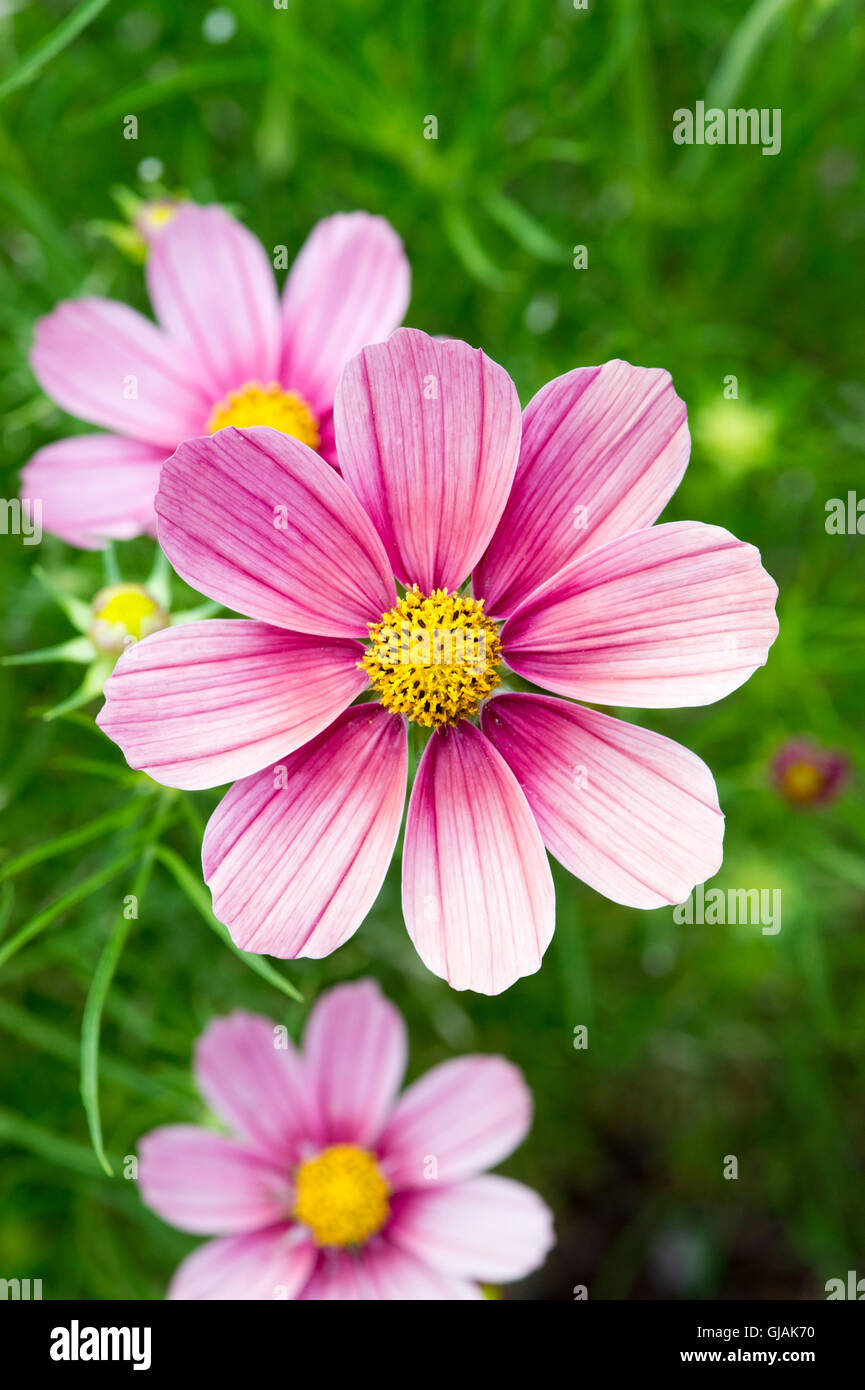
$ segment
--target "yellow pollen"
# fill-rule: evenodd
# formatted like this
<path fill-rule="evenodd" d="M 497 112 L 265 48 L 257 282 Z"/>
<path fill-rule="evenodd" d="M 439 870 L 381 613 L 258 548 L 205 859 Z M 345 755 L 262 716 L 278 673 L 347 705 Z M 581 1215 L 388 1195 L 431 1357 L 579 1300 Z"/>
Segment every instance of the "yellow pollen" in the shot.
<path fill-rule="evenodd" d="M 798 761 L 790 764 L 783 774 L 782 781 L 784 791 L 791 801 L 802 803 L 810 802 L 820 794 L 824 786 L 824 775 L 818 767 L 806 761 Z"/>
<path fill-rule="evenodd" d="M 143 587 L 133 584 L 116 584 L 103 589 L 95 597 L 92 604 L 93 618 L 89 634 L 97 649 L 108 654 L 118 654 L 131 643 L 167 626 L 169 622 L 168 614 Z"/>
<path fill-rule="evenodd" d="M 497 625 L 483 612 L 483 602 L 438 589 L 425 596 L 415 585 L 377 624 L 370 624 L 370 644 L 362 663 L 384 707 L 423 726 L 439 728 L 476 715 L 480 702 L 501 682 L 496 669 L 502 658 Z"/>
<path fill-rule="evenodd" d="M 285 391 L 275 382 L 264 388 L 258 382 L 249 382 L 236 391 L 230 392 L 225 400 L 215 404 L 206 428 L 210 435 L 228 426 L 240 427 L 268 426 L 294 437 L 314 449 L 318 448 L 320 441 L 318 422 L 306 402 L 295 392 Z"/>
<path fill-rule="evenodd" d="M 154 230 L 160 230 L 174 219 L 179 206 L 173 202 L 153 200 L 145 204 L 139 218 L 150 228 Z"/>
<path fill-rule="evenodd" d="M 318 1246 L 344 1247 L 360 1245 L 380 1230 L 389 1215 L 388 1186 L 371 1154 L 357 1146 L 347 1144 L 331 1146 L 316 1157 L 302 1162 L 295 1175 L 295 1218 L 310 1230 Z"/>

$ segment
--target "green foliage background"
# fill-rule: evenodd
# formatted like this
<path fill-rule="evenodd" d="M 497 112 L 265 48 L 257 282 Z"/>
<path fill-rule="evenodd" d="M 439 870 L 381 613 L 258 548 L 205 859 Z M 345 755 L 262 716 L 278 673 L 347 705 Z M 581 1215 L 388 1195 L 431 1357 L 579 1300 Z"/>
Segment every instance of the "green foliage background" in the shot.
<path fill-rule="evenodd" d="M 22 944 L 0 967 L 0 1277 L 42 1277 L 45 1297 L 157 1298 L 191 1241 L 147 1214 L 118 1165 L 148 1127 L 201 1114 L 187 1067 L 193 1039 L 212 1014 L 245 1005 L 298 1028 L 320 988 L 371 971 L 409 1018 L 412 1075 L 458 1050 L 502 1051 L 523 1066 L 538 1102 L 534 1131 L 507 1169 L 539 1188 L 555 1209 L 560 1245 L 544 1270 L 512 1296 L 564 1300 L 582 1282 L 594 1298 L 823 1296 L 825 1280 L 865 1266 L 863 1170 L 865 1019 L 861 537 L 826 535 L 825 501 L 864 486 L 862 78 L 865 32 L 859 0 L 590 0 L 587 12 L 564 0 L 340 0 L 230 1 L 237 31 L 222 44 L 206 39 L 206 4 L 20 1 L 0 21 L 0 378 L 4 497 L 16 496 L 18 470 L 38 445 L 78 428 L 40 395 L 26 361 L 34 321 L 58 300 L 87 290 L 147 308 L 141 272 L 93 224 L 113 217 L 112 185 L 137 188 L 141 160 L 160 159 L 167 187 L 235 207 L 266 245 L 297 248 L 317 218 L 355 206 L 387 215 L 403 235 L 415 274 L 410 324 L 480 344 L 514 376 L 524 402 L 551 376 L 614 356 L 668 368 L 688 406 L 694 441 L 690 469 L 666 516 L 718 522 L 758 546 L 781 589 L 781 635 L 764 670 L 725 702 L 700 710 L 652 712 L 645 722 L 696 750 L 715 771 L 728 824 L 721 886 L 782 888 L 784 928 L 675 926 L 670 910 L 643 914 L 610 904 L 557 870 L 558 930 L 541 972 L 494 1000 L 454 993 L 422 968 L 401 925 L 396 864 L 378 904 L 352 942 L 328 960 L 275 966 L 304 995 L 302 1005 L 256 974 L 218 938 L 199 887 L 198 840 L 216 794 L 160 799 L 91 725 L 97 706 L 47 723 L 37 715 L 72 691 L 78 669 L 54 664 L 1 670 L 2 952 L 23 928 Z M 0 535 L 3 650 L 16 653 L 68 639 L 69 623 L 32 572 L 35 558 L 63 589 L 87 601 L 103 582 L 102 560 L 47 538 L 38 550 Z M 820 812 L 793 811 L 770 789 L 766 762 L 785 737 L 803 733 L 847 753 L 854 769 L 844 798 Z M 672 143 L 672 111 L 706 103 L 783 109 L 783 151 L 772 159 L 753 147 L 679 148 Z M 98 1005 L 104 1005 L 98 1093 L 110 1179 L 95 1158 L 88 1127 L 98 1139 L 95 1048 Z M 152 545 L 121 546 L 124 575 L 146 574 Z M 138 921 L 123 923 L 120 902 L 150 874 Z M 157 803 L 168 855 L 152 855 Z M 739 1157 L 739 1181 L 722 1179 L 724 1155 Z M 122 139 L 124 115 L 138 115 L 139 140 Z M 726 375 L 738 376 L 739 402 L 722 400 Z M 589 1026 L 589 1050 L 573 1049 L 576 1025 Z M 572 268 L 574 245 L 588 246 L 588 269 Z M 438 116 L 438 141 L 422 138 L 428 114 Z M 84 1020 L 84 1107 L 78 1069 Z"/>

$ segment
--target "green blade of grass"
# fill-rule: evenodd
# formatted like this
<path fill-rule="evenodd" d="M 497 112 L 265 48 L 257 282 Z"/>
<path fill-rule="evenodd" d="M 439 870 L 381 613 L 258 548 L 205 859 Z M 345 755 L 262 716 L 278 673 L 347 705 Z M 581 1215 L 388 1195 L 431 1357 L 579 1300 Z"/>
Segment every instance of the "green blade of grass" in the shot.
<path fill-rule="evenodd" d="M 0 948 L 0 968 L 25 945 L 49 926 L 66 911 L 106 884 L 120 873 L 136 858 L 136 851 L 129 851 L 113 860 L 101 870 L 80 883 L 30 920 Z"/>
<path fill-rule="evenodd" d="M 178 854 L 162 845 L 156 852 L 156 857 L 172 875 L 179 886 L 204 920 L 237 957 L 263 979 L 297 1002 L 303 1002 L 303 997 L 293 985 L 264 958 L 244 951 L 235 945 L 227 929 L 213 914 L 205 887 L 192 873 Z"/>
<path fill-rule="evenodd" d="M 128 826 L 136 819 L 146 802 L 143 798 L 131 800 L 123 806 L 77 829 L 55 838 L 19 855 L 0 868 L 0 883 L 39 863 L 87 843 L 103 834 Z"/>
<path fill-rule="evenodd" d="M 120 910 L 96 966 L 86 1001 L 82 1020 L 80 1089 L 93 1148 L 102 1167 L 109 1176 L 113 1176 L 113 1170 L 104 1149 L 99 1096 L 99 1051 L 102 1017 L 106 998 L 134 919 Z M 132 886 L 132 894 L 139 904 L 144 895 L 152 872 L 156 843 L 164 828 L 176 795 L 173 791 L 163 790 Z"/>
<path fill-rule="evenodd" d="M 65 49 L 109 4 L 111 0 L 81 0 L 80 4 L 48 35 L 26 54 L 0 84 L 0 100 L 34 79 L 45 65 Z"/>

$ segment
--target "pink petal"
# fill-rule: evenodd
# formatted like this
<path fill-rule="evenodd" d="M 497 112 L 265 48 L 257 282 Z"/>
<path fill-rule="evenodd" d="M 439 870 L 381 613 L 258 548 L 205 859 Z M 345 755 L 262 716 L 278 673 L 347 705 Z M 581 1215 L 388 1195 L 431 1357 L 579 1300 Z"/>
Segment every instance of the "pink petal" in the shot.
<path fill-rule="evenodd" d="M 554 1243 L 552 1213 L 534 1190 L 510 1179 L 496 1175 L 486 1175 L 448 1186 L 413 1192 L 402 1199 L 387 1231 L 392 1242 L 430 1266 L 447 1274 L 488 1282 L 509 1282 L 522 1278 L 541 1266 Z"/>
<path fill-rule="evenodd" d="M 496 995 L 522 976 L 536 972 L 554 929 L 555 906 L 552 880 L 539 832 L 518 783 L 499 754 L 474 726 L 464 721 L 446 732 L 432 734 L 420 764 L 409 804 L 403 862 L 403 910 L 409 933 L 425 965 L 456 988 Z"/>
<path fill-rule="evenodd" d="M 347 1143 L 368 1147 L 375 1142 L 391 1110 L 405 1070 L 407 1051 L 406 1029 L 401 1014 L 381 993 L 375 981 L 365 980 L 329 989 L 316 1004 L 306 1025 L 303 1047 L 311 1083 L 315 1085 L 323 1121 L 322 1143 Z"/>
<path fill-rule="evenodd" d="M 549 697 L 511 693 L 495 698 L 483 709 L 483 730 L 507 761 L 526 795 L 548 849 L 569 871 L 612 900 L 643 909 L 684 901 L 695 885 L 712 877 L 721 865 L 724 822 L 711 772 L 697 756 L 667 738 L 604 714 Z"/>
<path fill-rule="evenodd" d="M 621 706 L 665 707 L 707 704 L 737 689 L 765 660 L 779 628 L 773 611 L 778 588 L 761 566 L 759 552 L 721 528 L 690 521 L 657 526 L 621 539 L 574 562 L 536 592 L 506 623 L 501 633 L 506 660 L 518 674 L 553 691 L 593 702 Z"/>
<path fill-rule="evenodd" d="M 167 1295 L 170 1300 L 199 1301 L 241 1301 L 294 1300 L 300 1295 L 316 1264 L 317 1252 L 314 1246 L 301 1238 L 299 1229 L 282 1224 L 261 1231 L 209 1241 L 197 1249 L 182 1262 L 175 1273 Z"/>
<path fill-rule="evenodd" d="M 272 264 L 258 239 L 221 207 L 184 203 L 151 245 L 147 266 L 148 291 L 157 317 L 171 337 L 194 355 L 214 406 L 229 392 L 254 381 L 266 386 L 278 377 L 281 346 L 279 302 Z"/>
<path fill-rule="evenodd" d="M 199 383 L 195 364 L 181 347 L 140 314 L 122 303 L 91 297 L 60 303 L 50 315 L 38 320 L 30 361 L 40 386 L 55 402 L 77 417 L 125 435 L 172 449 L 178 440 L 201 433 L 209 416 L 210 401 Z"/>
<path fill-rule="evenodd" d="M 317 1107 L 313 1088 L 308 1080 L 304 1064 L 284 1029 L 259 1016 L 238 1010 L 231 1015 L 213 1020 L 196 1043 L 194 1070 L 198 1088 L 214 1115 L 269 1162 L 287 1172 L 317 1125 Z"/>
<path fill-rule="evenodd" d="M 259 427 L 242 430 L 227 428 L 212 436 L 183 443 L 164 466 L 156 502 L 159 541 L 180 576 L 204 594 L 249 617 L 300 631 L 335 637 L 368 637 L 368 622 L 376 621 L 395 603 L 395 591 L 388 561 L 371 523 L 341 478 L 304 444 L 276 430 Z"/>
<path fill-rule="evenodd" d="M 284 288 L 282 313 L 285 344 L 282 371 L 282 382 L 298 391 L 320 415 L 331 409 L 340 375 L 347 361 L 365 345 L 384 339 L 401 323 L 410 298 L 410 270 L 399 236 L 384 218 L 358 212 L 338 213 L 316 224 L 294 263 Z"/>
<path fill-rule="evenodd" d="M 532 1120 L 532 1098 L 520 1070 L 501 1056 L 464 1056 L 440 1063 L 411 1085 L 401 1097 L 378 1144 L 382 1165 L 395 1191 L 410 1189 L 428 1190 L 476 1175 L 501 1162 L 524 1140 Z"/>
<path fill-rule="evenodd" d="M 213 894 L 214 911 L 243 949 L 289 958 L 326 956 L 355 932 L 376 899 L 393 853 L 402 816 L 407 774 L 407 742 L 404 723 L 374 704 L 364 704 L 347 710 L 329 729 L 272 768 L 236 783 L 219 804 L 208 825 L 203 844 L 204 877 Z"/>
<path fill-rule="evenodd" d="M 358 1252 L 326 1252 L 314 1274 L 300 1296 L 303 1301 L 468 1301 L 482 1299 L 482 1294 L 477 1286 L 438 1271 L 392 1244 L 386 1237 L 368 1245 Z"/>
<path fill-rule="evenodd" d="M 172 1226 L 196 1234 L 232 1234 L 260 1229 L 285 1218 L 291 1207 L 292 1190 L 286 1173 L 228 1137 L 191 1125 L 172 1125 L 150 1132 L 139 1143 L 139 1181 L 142 1200 Z"/>
<path fill-rule="evenodd" d="M 161 784 L 189 789 L 219 785 L 269 767 L 277 758 L 298 748 L 329 725 L 365 687 L 368 678 L 357 666 L 364 650 L 358 643 L 291 632 L 262 623 L 236 620 L 208 620 L 166 629 L 127 648 L 105 686 L 106 703 L 96 720 L 105 734 L 119 745 L 131 767 L 143 770 Z"/>
<path fill-rule="evenodd" d="M 48 445 L 37 451 L 22 472 L 21 497 L 42 500 L 42 528 L 71 544 L 86 549 L 101 548 L 106 538 L 124 540 L 155 531 L 154 501 L 165 451 L 162 447 L 112 434 L 77 435 Z"/>
<path fill-rule="evenodd" d="M 685 406 L 674 391 L 669 373 L 613 360 L 600 367 L 578 368 L 546 384 L 524 411 L 521 453 L 514 483 L 503 518 L 475 574 L 474 592 L 486 598 L 486 610 L 495 617 L 510 614 L 539 585 L 576 557 L 654 522 L 676 489 L 687 466 L 690 445 Z"/>
<path fill-rule="evenodd" d="M 439 341 L 415 330 L 400 329 L 384 344 L 367 348 L 347 365 L 336 396 L 335 414 L 338 460 L 343 476 L 366 508 L 384 542 L 396 574 L 406 584 L 417 583 L 425 593 L 436 587 L 458 588 L 482 553 L 504 508 L 516 464 L 520 432 L 519 400 L 508 374 L 484 354 L 457 340 Z"/>

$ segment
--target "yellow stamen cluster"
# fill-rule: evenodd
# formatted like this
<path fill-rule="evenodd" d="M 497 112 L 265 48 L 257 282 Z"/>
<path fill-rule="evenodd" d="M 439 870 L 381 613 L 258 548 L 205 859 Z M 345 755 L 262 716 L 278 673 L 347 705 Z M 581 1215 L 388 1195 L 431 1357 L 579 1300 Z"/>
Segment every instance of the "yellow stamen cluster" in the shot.
<path fill-rule="evenodd" d="M 92 604 L 93 618 L 90 630 L 91 639 L 98 650 L 107 654 L 118 654 L 131 643 L 167 626 L 169 622 L 168 614 L 143 587 L 135 584 L 116 584 L 103 589 L 95 597 Z"/>
<path fill-rule="evenodd" d="M 360 1245 L 380 1230 L 389 1215 L 388 1186 L 371 1154 L 355 1145 L 345 1144 L 329 1147 L 318 1156 L 302 1162 L 295 1175 L 295 1199 L 294 1214 L 297 1221 L 309 1228 L 318 1246 L 345 1247 Z"/>
<path fill-rule="evenodd" d="M 320 438 L 317 419 L 305 401 L 295 392 L 285 391 L 275 382 L 264 388 L 258 382 L 249 382 L 236 391 L 230 392 L 225 400 L 215 404 L 206 431 L 211 434 L 229 426 L 241 428 L 255 426 L 268 426 L 294 437 L 314 449 L 318 449 Z"/>
<path fill-rule="evenodd" d="M 480 702 L 501 682 L 496 669 L 502 657 L 497 625 L 483 612 L 483 602 L 438 588 L 426 596 L 415 585 L 377 624 L 370 624 L 370 644 L 362 663 L 384 707 L 425 727 L 442 727 L 476 715 Z"/>
<path fill-rule="evenodd" d="M 825 782 L 824 772 L 814 764 L 803 760 L 791 763 L 784 772 L 781 779 L 784 792 L 791 801 L 799 803 L 808 803 L 817 798 L 823 790 Z"/>

